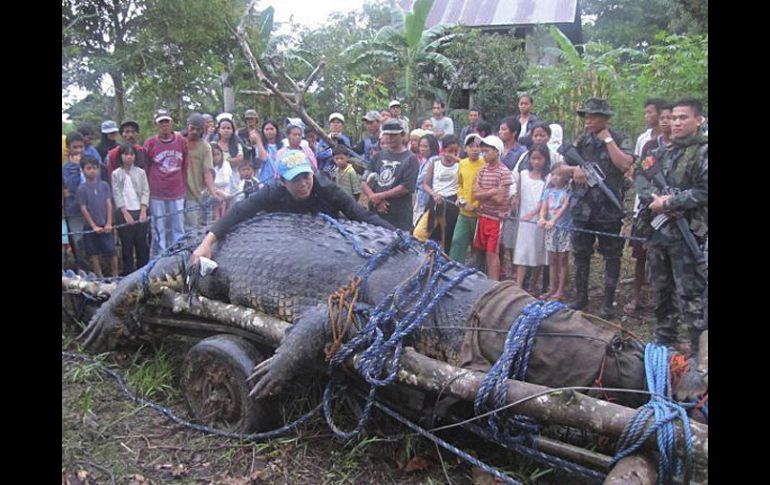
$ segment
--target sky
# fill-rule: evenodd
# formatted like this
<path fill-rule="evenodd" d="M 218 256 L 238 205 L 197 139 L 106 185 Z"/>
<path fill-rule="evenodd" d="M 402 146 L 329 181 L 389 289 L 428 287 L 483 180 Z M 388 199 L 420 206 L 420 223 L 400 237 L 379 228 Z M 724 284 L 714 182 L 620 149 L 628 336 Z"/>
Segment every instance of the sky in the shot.
<path fill-rule="evenodd" d="M 257 10 L 262 10 L 269 6 L 273 6 L 275 12 L 274 21 L 279 22 L 288 22 L 292 16 L 295 23 L 316 27 L 323 23 L 330 13 L 335 11 L 348 12 L 359 9 L 363 6 L 365 0 L 336 0 L 332 1 L 326 0 L 261 0 L 256 7 Z"/>
<path fill-rule="evenodd" d="M 305 26 L 314 27 L 321 26 L 331 13 L 337 11 L 346 13 L 363 7 L 364 0 L 336 0 L 332 1 L 324 0 L 262 0 L 256 4 L 256 10 L 262 10 L 269 6 L 274 7 L 274 22 L 287 23 L 291 21 Z M 87 96 L 90 92 L 77 88 L 71 88 L 62 99 L 62 112 L 73 104 Z M 101 88 L 109 90 L 111 86 L 111 82 L 107 81 Z M 62 113 L 62 121 L 68 121 L 67 115 Z"/>

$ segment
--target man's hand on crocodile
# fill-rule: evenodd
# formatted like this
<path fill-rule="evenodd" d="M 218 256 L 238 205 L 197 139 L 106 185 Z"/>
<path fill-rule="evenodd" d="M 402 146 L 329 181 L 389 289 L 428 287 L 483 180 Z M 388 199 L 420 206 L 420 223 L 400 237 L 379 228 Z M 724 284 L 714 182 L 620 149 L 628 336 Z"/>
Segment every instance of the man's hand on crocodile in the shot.
<path fill-rule="evenodd" d="M 216 240 L 216 236 L 212 233 L 210 231 L 205 237 L 198 247 L 192 252 L 188 266 L 193 267 L 198 264 L 201 257 L 205 257 L 212 260 L 212 248 L 213 244 Z"/>

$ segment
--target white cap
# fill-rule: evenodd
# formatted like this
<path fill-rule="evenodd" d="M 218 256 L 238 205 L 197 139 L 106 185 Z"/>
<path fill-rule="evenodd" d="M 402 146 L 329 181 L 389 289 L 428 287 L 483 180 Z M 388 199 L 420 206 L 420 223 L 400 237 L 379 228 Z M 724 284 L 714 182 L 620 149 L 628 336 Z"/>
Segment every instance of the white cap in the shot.
<path fill-rule="evenodd" d="M 480 142 L 482 141 L 482 137 L 477 133 L 470 133 L 465 138 L 463 146 L 466 146 L 469 142 L 470 140 L 475 138 L 476 139 Z"/>
<path fill-rule="evenodd" d="M 489 135 L 481 139 L 481 143 L 492 147 L 496 149 L 501 156 L 504 149 L 504 145 L 502 141 L 498 136 L 494 135 Z"/>
<path fill-rule="evenodd" d="M 231 121 L 233 121 L 233 117 L 232 113 L 224 112 L 217 115 L 215 119 L 217 124 L 223 119 L 227 119 Z"/>
<path fill-rule="evenodd" d="M 341 113 L 335 112 L 336 113 L 332 113 L 329 117 L 329 121 L 330 123 L 333 119 L 337 119 L 344 123 L 345 123 L 345 119 L 343 115 Z"/>
<path fill-rule="evenodd" d="M 391 108 L 395 106 L 401 106 L 401 103 L 397 100 L 392 100 L 389 104 L 389 108 Z"/>

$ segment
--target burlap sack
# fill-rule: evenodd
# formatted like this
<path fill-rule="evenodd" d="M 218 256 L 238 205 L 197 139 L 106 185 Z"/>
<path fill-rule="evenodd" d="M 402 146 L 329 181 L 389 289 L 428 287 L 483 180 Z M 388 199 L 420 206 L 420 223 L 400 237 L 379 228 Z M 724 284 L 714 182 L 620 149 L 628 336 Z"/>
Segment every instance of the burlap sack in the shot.
<path fill-rule="evenodd" d="M 593 386 L 601 373 L 601 386 L 631 389 L 645 389 L 643 354 L 641 345 L 621 336 L 621 330 L 591 320 L 580 311 L 566 310 L 555 313 L 540 324 L 529 363 L 525 381 L 550 387 Z M 474 308 L 460 354 L 462 367 L 482 371 L 488 371 L 502 351 L 509 328 L 525 306 L 536 299 L 511 282 L 505 281 L 497 285 L 478 300 Z M 644 395 L 592 392 L 591 394 L 635 407 L 644 403 L 647 399 Z M 490 332 L 483 329 L 499 330 L 503 332 Z"/>

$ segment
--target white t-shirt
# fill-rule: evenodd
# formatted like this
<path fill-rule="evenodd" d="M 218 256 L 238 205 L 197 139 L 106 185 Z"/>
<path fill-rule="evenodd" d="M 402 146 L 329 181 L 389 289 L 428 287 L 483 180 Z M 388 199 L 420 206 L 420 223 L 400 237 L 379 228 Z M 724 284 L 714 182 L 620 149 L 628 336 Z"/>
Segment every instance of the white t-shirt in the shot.
<path fill-rule="evenodd" d="M 434 133 L 442 132 L 446 135 L 454 134 L 454 128 L 452 119 L 447 116 L 444 116 L 439 120 L 433 117 L 430 119 L 432 124 Z"/>
<path fill-rule="evenodd" d="M 652 136 L 652 129 L 650 128 L 640 135 L 637 140 L 634 151 L 634 156 L 638 157 L 641 156 L 642 149 L 647 142 L 651 140 Z"/>
<path fill-rule="evenodd" d="M 220 167 L 214 166 L 215 177 L 214 180 L 214 185 L 228 196 L 235 193 L 235 185 L 233 179 L 233 171 L 229 161 L 224 161 Z"/>

